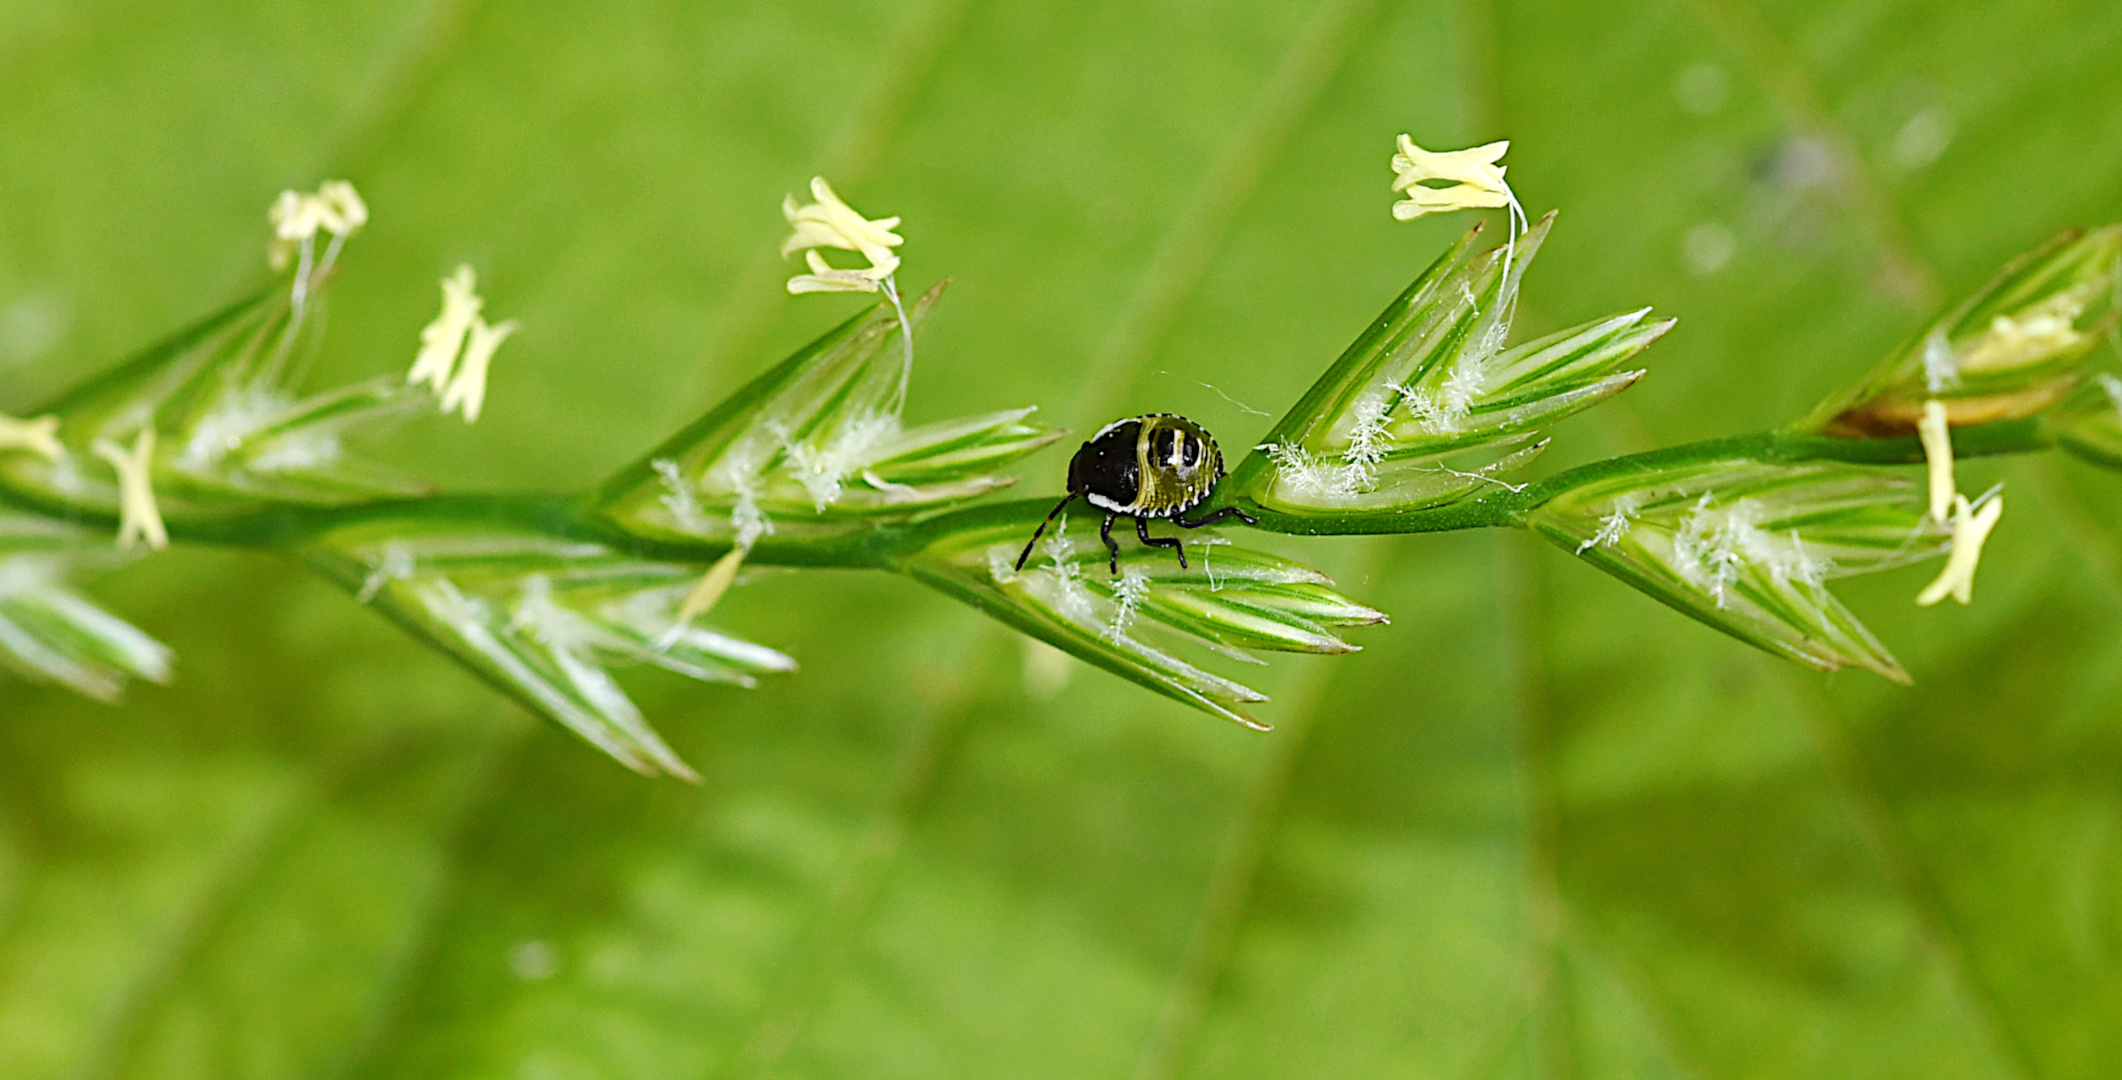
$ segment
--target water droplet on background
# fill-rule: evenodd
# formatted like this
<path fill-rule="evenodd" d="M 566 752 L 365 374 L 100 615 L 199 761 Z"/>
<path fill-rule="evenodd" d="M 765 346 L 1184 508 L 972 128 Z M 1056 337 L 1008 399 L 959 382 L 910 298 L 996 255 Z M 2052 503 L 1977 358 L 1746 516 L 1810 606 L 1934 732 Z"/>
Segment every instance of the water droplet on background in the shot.
<path fill-rule="evenodd" d="M 1913 171 L 1931 165 L 1948 149 L 1956 134 L 1956 126 L 1950 112 L 1942 105 L 1933 105 L 1916 113 L 1904 124 L 1893 138 L 1890 149 L 1894 162 L 1902 168 Z"/>
<path fill-rule="evenodd" d="M 25 365 L 40 358 L 63 337 L 70 323 L 69 309 L 63 299 L 51 293 L 29 293 L 0 308 L 0 367 Z"/>
<path fill-rule="evenodd" d="M 1697 276 L 1708 276 L 1724 268 L 1736 254 L 1738 240 L 1729 228 L 1718 222 L 1704 222 L 1691 227 L 1682 238 L 1682 261 L 1688 271 Z"/>
<path fill-rule="evenodd" d="M 551 978 L 558 970 L 558 957 L 556 949 L 546 941 L 533 939 L 522 942 L 512 947 L 508 953 L 508 963 L 511 970 L 517 977 L 525 981 L 537 982 Z"/>
<path fill-rule="evenodd" d="M 1676 78 L 1673 89 L 1676 100 L 1682 109 L 1694 115 L 1707 116 L 1721 111 L 1729 101 L 1731 87 L 1729 76 L 1722 67 L 1714 63 L 1702 62 L 1683 69 Z"/>

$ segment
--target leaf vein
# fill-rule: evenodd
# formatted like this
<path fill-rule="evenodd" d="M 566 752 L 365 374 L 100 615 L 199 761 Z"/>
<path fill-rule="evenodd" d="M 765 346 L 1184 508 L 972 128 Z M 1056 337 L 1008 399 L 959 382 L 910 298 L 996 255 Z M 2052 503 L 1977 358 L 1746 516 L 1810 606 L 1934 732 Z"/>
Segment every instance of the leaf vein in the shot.
<path fill-rule="evenodd" d="M 1079 415 L 1103 416 L 1141 370 L 1204 275 L 1225 233 L 1257 190 L 1269 167 L 1282 155 L 1329 82 L 1376 16 L 1379 0 L 1340 0 L 1323 6 L 1304 27 L 1266 84 L 1250 115 L 1216 157 L 1152 255 L 1130 300 L 1083 375 L 1084 393 L 1077 406 Z"/>

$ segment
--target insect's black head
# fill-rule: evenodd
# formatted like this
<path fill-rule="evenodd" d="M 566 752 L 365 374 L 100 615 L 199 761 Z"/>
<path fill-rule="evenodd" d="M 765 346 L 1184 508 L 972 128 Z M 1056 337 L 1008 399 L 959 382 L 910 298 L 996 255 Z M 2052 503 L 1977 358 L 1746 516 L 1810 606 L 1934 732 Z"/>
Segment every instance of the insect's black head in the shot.
<path fill-rule="evenodd" d="M 1139 446 L 1143 425 L 1141 419 L 1129 419 L 1109 425 L 1083 444 L 1069 464 L 1068 491 L 1091 498 L 1094 504 L 1108 510 L 1117 510 L 1135 504 L 1140 488 L 1140 467 Z"/>

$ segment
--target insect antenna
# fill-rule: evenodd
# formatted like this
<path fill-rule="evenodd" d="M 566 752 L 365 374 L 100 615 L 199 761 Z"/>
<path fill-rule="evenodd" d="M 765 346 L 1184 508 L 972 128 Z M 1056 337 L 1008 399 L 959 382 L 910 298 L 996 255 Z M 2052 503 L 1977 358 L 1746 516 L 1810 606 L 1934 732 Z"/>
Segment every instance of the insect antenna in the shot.
<path fill-rule="evenodd" d="M 1014 569 L 1021 571 L 1033 549 L 1047 526 L 1081 493 L 1072 491 L 1048 514 L 1038 527 L 1016 562 Z"/>

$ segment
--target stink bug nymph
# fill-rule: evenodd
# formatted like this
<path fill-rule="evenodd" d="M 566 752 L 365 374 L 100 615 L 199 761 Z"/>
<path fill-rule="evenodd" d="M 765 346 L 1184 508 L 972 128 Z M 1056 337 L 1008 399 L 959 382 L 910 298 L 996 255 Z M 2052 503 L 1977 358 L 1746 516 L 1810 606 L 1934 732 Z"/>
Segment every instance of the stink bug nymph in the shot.
<path fill-rule="evenodd" d="M 1146 523 L 1152 519 L 1169 519 L 1182 528 L 1201 528 L 1234 516 L 1252 525 L 1257 520 L 1230 506 L 1189 521 L 1184 514 L 1207 499 L 1224 472 L 1220 448 L 1203 426 L 1175 414 L 1151 414 L 1116 421 L 1097 431 L 1070 460 L 1067 496 L 1045 517 L 1015 564 L 1021 570 L 1046 527 L 1078 496 L 1106 513 L 1099 533 L 1109 552 L 1109 571 L 1117 576 L 1118 545 L 1110 533 L 1117 517 L 1133 517 L 1141 544 L 1174 549 L 1182 570 L 1188 565 L 1182 543 L 1177 537 L 1152 538 Z"/>

